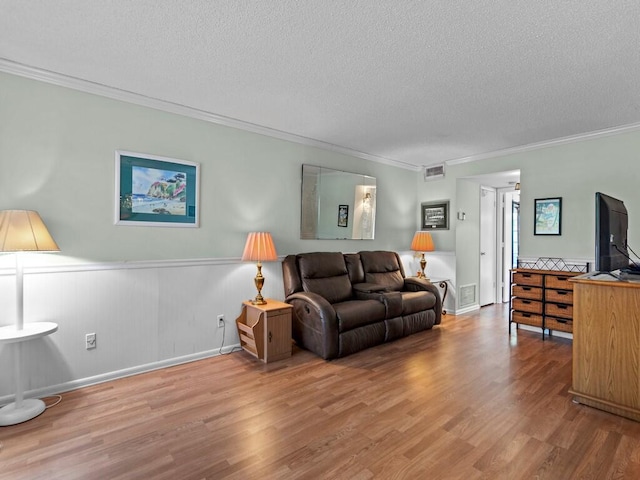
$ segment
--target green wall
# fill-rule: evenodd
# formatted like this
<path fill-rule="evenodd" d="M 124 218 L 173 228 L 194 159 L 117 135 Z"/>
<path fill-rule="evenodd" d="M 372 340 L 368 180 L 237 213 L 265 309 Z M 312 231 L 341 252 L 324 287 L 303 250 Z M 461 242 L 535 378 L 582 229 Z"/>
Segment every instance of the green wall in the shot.
<path fill-rule="evenodd" d="M 0 209 L 33 209 L 39 211 L 61 248 L 60 262 L 78 262 L 240 257 L 248 231 L 272 231 L 279 255 L 304 251 L 356 251 L 366 249 L 407 250 L 415 228 L 413 214 L 417 208 L 414 185 L 416 173 L 412 171 L 157 110 L 7 74 L 0 75 Z M 126 150 L 197 162 L 201 164 L 200 228 L 114 226 L 115 150 Z M 302 163 L 319 165 L 378 177 L 378 205 L 375 241 L 299 240 L 301 171 Z"/>
<path fill-rule="evenodd" d="M 624 200 L 629 214 L 629 243 L 640 254 L 640 191 L 637 180 L 640 169 L 640 130 L 587 139 L 474 162 L 447 166 L 445 179 L 425 182 L 419 177 L 417 181 L 418 203 L 431 200 L 450 199 L 451 230 L 444 232 L 435 232 L 434 239 L 438 250 L 456 250 L 456 284 L 461 285 L 479 282 L 479 208 L 479 185 L 466 179 L 474 176 L 520 169 L 521 175 L 521 217 L 520 258 L 559 257 L 576 260 L 593 261 L 595 230 L 595 192 L 600 191 Z M 533 232 L 534 199 L 562 196 L 562 234 L 558 236 L 535 236 Z M 455 219 L 457 210 L 465 210 L 467 217 L 463 223 Z"/>

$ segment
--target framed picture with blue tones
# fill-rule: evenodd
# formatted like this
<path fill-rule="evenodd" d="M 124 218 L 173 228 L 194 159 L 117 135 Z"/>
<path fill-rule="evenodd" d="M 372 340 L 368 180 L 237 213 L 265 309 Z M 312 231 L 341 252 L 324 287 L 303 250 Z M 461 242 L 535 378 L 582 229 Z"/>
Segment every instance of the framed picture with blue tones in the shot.
<path fill-rule="evenodd" d="M 338 210 L 338 226 L 341 227 L 347 227 L 348 225 L 349 207 L 348 205 L 339 205 Z"/>
<path fill-rule="evenodd" d="M 199 164 L 192 162 L 159 156 L 116 150 L 115 161 L 115 224 L 120 225 L 132 225 L 174 227 L 199 227 Z"/>
<path fill-rule="evenodd" d="M 534 235 L 561 235 L 561 221 L 562 199 L 561 197 L 555 197 L 553 198 L 535 199 L 535 207 L 534 230 Z"/>

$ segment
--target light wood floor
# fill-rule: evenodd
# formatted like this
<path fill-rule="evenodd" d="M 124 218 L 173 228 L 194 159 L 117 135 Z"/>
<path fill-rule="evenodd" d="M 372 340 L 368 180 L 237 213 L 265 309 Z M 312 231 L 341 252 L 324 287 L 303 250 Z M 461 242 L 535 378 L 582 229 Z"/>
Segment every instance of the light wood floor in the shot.
<path fill-rule="evenodd" d="M 7 479 L 350 479 L 577 479 L 640 479 L 640 423 L 574 404 L 567 392 L 571 382 L 571 340 L 556 338 L 542 341 L 539 334 L 521 330 L 508 336 L 505 306 L 494 306 L 466 316 L 446 316 L 440 327 L 329 363 L 296 348 L 291 359 L 264 366 L 240 352 L 119 380 L 64 394 L 62 402 L 30 422 L 0 429 L 0 479 Z"/>

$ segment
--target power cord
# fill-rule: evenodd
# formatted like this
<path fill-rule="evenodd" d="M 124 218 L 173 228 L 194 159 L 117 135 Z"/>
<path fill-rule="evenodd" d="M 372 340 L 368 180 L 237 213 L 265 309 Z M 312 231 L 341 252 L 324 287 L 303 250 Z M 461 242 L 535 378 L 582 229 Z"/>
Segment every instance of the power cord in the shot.
<path fill-rule="evenodd" d="M 57 405 L 62 401 L 62 395 L 53 395 L 49 397 L 43 397 L 46 398 L 55 398 L 56 400 L 51 404 L 46 406 L 45 408 L 48 409 Z"/>
<path fill-rule="evenodd" d="M 239 347 L 233 347 L 229 352 L 223 353 L 222 350 L 224 346 L 225 335 L 226 327 L 226 322 L 222 322 L 222 341 L 221 345 L 219 349 L 218 355 L 228 355 L 237 351 L 239 351 L 242 349 Z"/>

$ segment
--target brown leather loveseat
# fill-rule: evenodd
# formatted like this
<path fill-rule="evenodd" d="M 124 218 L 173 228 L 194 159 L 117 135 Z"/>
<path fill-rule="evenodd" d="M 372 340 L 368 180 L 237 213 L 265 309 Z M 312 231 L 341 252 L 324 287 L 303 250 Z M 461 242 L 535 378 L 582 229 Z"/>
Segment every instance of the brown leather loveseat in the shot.
<path fill-rule="evenodd" d="M 292 327 L 294 339 L 299 346 L 313 352 L 326 359 L 342 357 L 358 351 L 430 328 L 441 322 L 442 303 L 437 288 L 425 280 L 413 277 L 405 278 L 404 269 L 397 253 L 386 251 L 365 251 L 357 253 L 323 252 L 288 255 L 282 263 L 286 302 L 293 305 Z"/>

